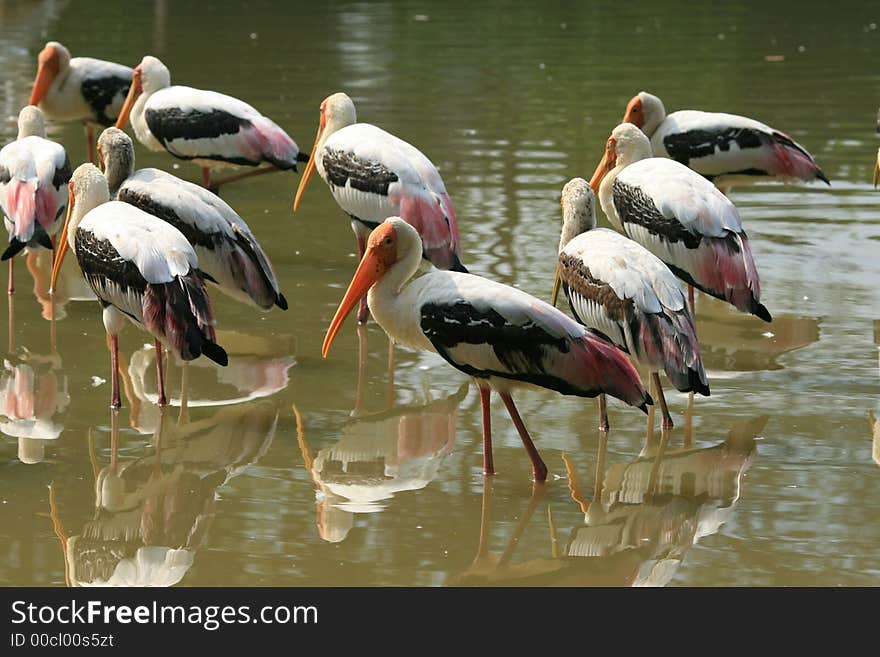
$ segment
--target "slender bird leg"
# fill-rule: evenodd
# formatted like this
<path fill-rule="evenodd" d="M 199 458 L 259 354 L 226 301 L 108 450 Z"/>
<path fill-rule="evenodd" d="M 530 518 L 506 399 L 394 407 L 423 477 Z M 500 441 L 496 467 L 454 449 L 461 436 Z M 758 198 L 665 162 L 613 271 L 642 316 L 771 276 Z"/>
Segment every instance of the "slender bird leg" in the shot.
<path fill-rule="evenodd" d="M 369 309 L 366 295 L 360 300 L 357 318 L 359 324 L 365 324 L 369 318 Z M 358 261 L 360 262 L 363 258 L 365 251 L 365 239 L 360 235 L 357 236 L 358 254 Z"/>
<path fill-rule="evenodd" d="M 271 165 L 256 168 L 240 173 L 231 175 L 224 178 L 216 179 L 210 185 L 206 185 L 212 192 L 216 193 L 222 185 L 234 182 L 248 178 L 265 174 L 277 172 L 283 170 Z"/>
<path fill-rule="evenodd" d="M 600 417 L 599 430 L 607 432 L 610 427 L 607 414 L 607 402 L 605 394 L 600 394 L 598 397 L 598 402 Z"/>
<path fill-rule="evenodd" d="M 388 407 L 391 408 L 394 398 L 394 352 L 395 342 L 389 335 L 388 357 L 387 361 L 388 373 L 388 384 L 387 391 Z"/>
<path fill-rule="evenodd" d="M 178 425 L 187 423 L 189 421 L 188 408 L 188 361 L 183 361 L 182 367 L 181 378 L 180 407 L 180 411 L 178 417 Z"/>
<path fill-rule="evenodd" d="M 155 340 L 157 374 L 158 397 L 157 404 L 160 408 L 168 405 L 165 389 L 164 378 L 164 349 L 161 342 L 157 339 Z"/>
<path fill-rule="evenodd" d="M 7 292 L 10 296 L 14 294 L 14 257 L 9 259 L 9 266 L 8 287 Z"/>
<path fill-rule="evenodd" d="M 356 389 L 355 405 L 350 416 L 356 417 L 362 414 L 363 410 L 363 398 L 365 379 L 367 364 L 367 328 L 363 325 L 357 325 L 358 345 L 358 367 Z"/>
<path fill-rule="evenodd" d="M 13 354 L 15 346 L 14 331 L 14 297 L 10 295 L 8 298 L 8 354 Z"/>
<path fill-rule="evenodd" d="M 661 440 L 654 458 L 649 476 L 648 483 L 646 487 L 645 502 L 650 501 L 657 491 L 661 464 L 669 441 L 670 431 L 663 430 L 661 433 Z"/>
<path fill-rule="evenodd" d="M 645 447 L 647 448 L 651 446 L 653 442 L 654 434 L 655 405 L 649 405 L 648 408 L 647 419 L 646 440 Z"/>
<path fill-rule="evenodd" d="M 580 507 L 581 510 L 585 515 L 588 511 L 591 502 L 584 498 L 578 474 L 573 463 L 566 453 L 562 453 L 562 459 L 565 465 L 568 485 L 571 497 Z"/>
<path fill-rule="evenodd" d="M 695 296 L 694 287 L 689 284 L 688 287 L 688 301 L 691 312 L 692 317 L 696 322 L 695 307 Z"/>
<path fill-rule="evenodd" d="M 94 138 L 94 131 L 90 123 L 85 123 L 84 125 L 86 138 L 87 152 L 87 162 L 94 164 L 96 164 L 96 158 Z"/>
<path fill-rule="evenodd" d="M 607 442 L 608 437 L 607 432 L 599 431 L 599 437 L 597 455 L 595 480 L 594 481 L 593 502 L 600 501 L 604 484 L 607 455 Z"/>
<path fill-rule="evenodd" d="M 109 465 L 111 472 L 115 473 L 117 468 L 119 439 L 119 433 L 118 410 L 115 409 L 111 409 L 111 450 L 110 463 Z"/>
<path fill-rule="evenodd" d="M 477 381 L 480 396 L 482 415 L 483 445 L 483 475 L 491 476 L 495 474 L 493 459 L 493 455 L 491 433 L 490 399 L 491 389 L 482 385 Z"/>
<path fill-rule="evenodd" d="M 657 395 L 658 396 L 662 417 L 661 427 L 664 432 L 674 427 L 673 422 L 669 412 L 663 392 L 658 372 L 653 372 L 652 377 Z"/>
<path fill-rule="evenodd" d="M 550 538 L 551 556 L 552 559 L 559 559 L 559 552 L 557 531 L 552 514 L 552 510 L 548 504 L 547 512 L 548 518 L 548 529 Z"/>
<path fill-rule="evenodd" d="M 201 167 L 202 177 L 202 186 L 207 189 L 211 190 L 211 171 L 209 167 Z"/>
<path fill-rule="evenodd" d="M 110 407 L 116 409 L 121 407 L 120 391 L 119 386 L 118 346 L 118 335 L 112 334 L 110 338 L 111 364 L 111 383 L 112 387 Z"/>
<path fill-rule="evenodd" d="M 532 463 L 533 469 L 533 480 L 536 482 L 545 482 L 547 475 L 547 468 L 540 456 L 517 410 L 511 397 L 508 393 L 499 393 L 517 430 Z"/>
<path fill-rule="evenodd" d="M 688 448 L 692 446 L 693 430 L 693 418 L 694 398 L 694 394 L 692 391 L 689 395 L 685 415 L 685 426 L 683 440 L 684 447 Z"/>

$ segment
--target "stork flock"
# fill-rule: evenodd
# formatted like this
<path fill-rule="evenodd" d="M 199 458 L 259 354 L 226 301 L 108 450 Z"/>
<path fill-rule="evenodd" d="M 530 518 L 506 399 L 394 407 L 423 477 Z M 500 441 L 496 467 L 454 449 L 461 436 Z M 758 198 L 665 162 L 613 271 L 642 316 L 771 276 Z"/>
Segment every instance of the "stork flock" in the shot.
<path fill-rule="evenodd" d="M 358 122 L 354 103 L 345 93 L 334 93 L 321 102 L 319 128 L 309 157 L 282 128 L 244 101 L 218 92 L 171 84 L 169 68 L 149 54 L 135 68 L 71 54 L 54 40 L 42 49 L 28 105 L 19 113 L 18 138 L 0 150 L 0 203 L 10 240 L 1 258 L 10 262 L 8 294 L 14 294 L 12 258 L 25 247 L 53 250 L 52 289 L 67 251 L 73 251 L 86 281 L 101 304 L 111 352 L 111 407 L 120 407 L 117 337 L 127 319 L 152 335 L 157 349 L 158 404 L 166 405 L 162 355 L 166 349 L 185 362 L 203 356 L 224 367 L 228 356 L 216 339 L 214 313 L 208 291 L 215 288 L 263 310 L 288 307 L 269 259 L 245 221 L 215 193 L 223 183 L 306 164 L 292 205 L 295 212 L 315 170 L 351 221 L 361 261 L 326 333 L 321 353 L 325 358 L 344 321 L 357 304 L 361 324 L 371 315 L 394 342 L 437 354 L 477 382 L 482 408 L 484 474 L 494 474 L 489 405 L 491 390 L 498 392 L 530 456 L 534 481 L 546 480 L 547 470 L 513 402 L 512 392 L 523 387 L 544 387 L 568 396 L 599 397 L 599 429 L 609 429 L 605 394 L 645 411 L 659 403 L 664 431 L 674 426 L 661 388 L 660 371 L 681 392 L 710 395 L 693 315 L 694 288 L 770 323 L 772 313 L 762 304 L 758 268 L 736 207 L 726 195 L 731 186 L 767 180 L 829 182 L 808 151 L 784 133 L 745 116 L 688 110 L 667 114 L 660 98 L 643 91 L 629 101 L 621 124 L 613 128 L 592 179 L 572 178 L 561 191 L 562 229 L 551 304 L 516 288 L 469 273 L 464 264 L 454 204 L 435 165 L 416 147 L 374 125 Z M 135 170 L 134 146 L 124 129 L 130 124 L 141 145 L 199 165 L 202 186 L 153 168 Z M 47 139 L 45 120 L 84 122 L 89 161 L 73 169 L 64 147 Z M 596 228 L 596 199 L 616 230 Z M 555 307 L 560 286 L 568 301 L 573 319 Z M 232 167 L 245 171 L 216 179 L 213 170 Z M 648 392 L 637 367 L 647 372 L 654 396 Z"/>

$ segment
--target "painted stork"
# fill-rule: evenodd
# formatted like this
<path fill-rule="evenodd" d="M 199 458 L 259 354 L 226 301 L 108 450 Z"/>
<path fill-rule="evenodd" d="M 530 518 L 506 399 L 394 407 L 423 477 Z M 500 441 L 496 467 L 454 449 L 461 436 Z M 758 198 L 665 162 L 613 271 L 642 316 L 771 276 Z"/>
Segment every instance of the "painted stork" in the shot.
<path fill-rule="evenodd" d="M 650 372 L 663 417 L 662 427 L 669 430 L 673 425 L 662 390 L 658 372 L 663 369 L 674 387 L 681 392 L 697 392 L 708 397 L 709 388 L 691 315 L 677 279 L 665 264 L 641 245 L 614 231 L 596 227 L 595 196 L 588 183 L 581 177 L 567 182 L 562 191 L 563 222 L 556 275 L 551 304 L 555 305 L 560 281 L 573 314 L 578 321 L 603 335 L 632 357 L 636 363 Z M 603 396 L 599 395 L 600 429 L 608 430 L 607 411 Z"/>
<path fill-rule="evenodd" d="M 760 300 L 760 282 L 747 237 L 734 204 L 710 182 L 681 163 L 665 158 L 652 157 L 651 145 L 644 133 L 631 123 L 623 123 L 615 128 L 607 141 L 605 153 L 590 182 L 609 220 L 620 230 L 658 257 L 680 278 L 690 285 L 768 322 L 773 318 Z"/>
<path fill-rule="evenodd" d="M 19 112 L 17 140 L 0 149 L 0 208 L 4 215 L 4 222 L 10 237 L 9 243 L 0 260 L 9 260 L 8 295 L 14 293 L 13 257 L 27 246 L 42 246 L 53 251 L 52 236 L 57 233 L 68 196 L 67 184 L 71 175 L 71 166 L 64 147 L 47 139 L 43 113 L 36 106 L 28 105 Z"/>
<path fill-rule="evenodd" d="M 522 291 L 475 275 L 440 270 L 429 266 L 423 274 L 410 281 L 420 267 L 423 245 L 416 229 L 399 217 L 390 217 L 376 228 L 368 239 L 365 254 L 337 310 L 323 342 L 322 357 L 326 355 L 346 316 L 365 293 L 374 318 L 392 339 L 412 347 L 437 353 L 454 367 L 474 378 L 480 390 L 483 424 L 484 474 L 493 474 L 489 398 L 492 387 L 499 393 L 530 457 L 535 481 L 544 481 L 548 472 L 530 437 L 511 398 L 511 390 L 524 385 L 548 388 L 564 394 L 591 397 L 605 392 L 643 410 L 653 402 L 641 384 L 637 371 L 617 347 L 592 333 L 550 305 Z"/>
<path fill-rule="evenodd" d="M 58 42 L 49 41 L 38 55 L 38 68 L 32 89 L 29 104 L 39 106 L 49 119 L 59 121 L 83 121 L 86 133 L 88 160 L 94 163 L 94 131 L 96 126 L 105 127 L 113 124 L 118 116 L 131 83 L 133 71 L 130 67 L 108 61 L 86 57 L 71 58 L 69 50 Z"/>
<path fill-rule="evenodd" d="M 335 201 L 351 218 L 351 225 L 357 239 L 359 259 L 363 257 L 366 241 L 371 231 L 389 216 L 399 216 L 416 228 L 422 240 L 424 251 L 423 256 L 438 268 L 462 272 L 467 271 L 460 261 L 461 247 L 455 211 L 442 179 L 434 164 L 420 151 L 410 144 L 371 124 L 357 122 L 355 106 L 350 97 L 340 92 L 327 97 L 320 105 L 320 125 L 308 163 L 297 190 L 294 205 L 296 211 L 309 180 L 315 169 L 327 184 Z M 367 320 L 367 306 L 364 298 L 359 309 L 358 321 L 362 323 Z"/>
<path fill-rule="evenodd" d="M 650 140 L 655 156 L 671 158 L 689 167 L 713 182 L 721 189 L 728 189 L 734 185 L 748 184 L 764 180 L 785 181 L 807 181 L 820 180 L 830 185 L 829 181 L 809 152 L 784 133 L 753 119 L 733 114 L 687 110 L 676 111 L 668 115 L 662 102 L 658 97 L 643 91 L 629 101 L 623 121 L 640 127 Z"/>
<path fill-rule="evenodd" d="M 87 163 L 75 169 L 69 185 L 70 201 L 49 286 L 53 288 L 68 248 L 74 251 L 83 274 L 103 306 L 103 321 L 110 339 L 112 388 L 111 407 L 120 408 L 118 360 L 118 336 L 127 318 L 154 336 L 158 355 L 164 341 L 176 356 L 186 361 L 204 355 L 224 367 L 227 363 L 227 354 L 215 341 L 213 312 L 194 250 L 181 232 L 169 224 L 129 204 L 111 200 L 106 179 L 95 166 Z M 159 405 L 166 405 L 162 359 L 157 357 Z"/>
<path fill-rule="evenodd" d="M 130 137 L 118 128 L 109 127 L 99 136 L 97 147 L 99 160 L 107 178 L 111 198 L 131 204 L 173 225 L 188 239 L 197 256 L 200 270 L 207 280 L 216 283 L 220 290 L 236 299 L 268 311 L 274 304 L 285 311 L 288 307 L 268 258 L 244 220 L 226 203 L 210 191 L 158 169 L 150 168 L 134 171 L 134 148 Z"/>
<path fill-rule="evenodd" d="M 130 120 L 138 140 L 151 151 L 166 151 L 177 158 L 193 161 L 201 167 L 204 187 L 216 189 L 222 184 L 250 176 L 281 170 L 296 170 L 297 163 L 305 160 L 293 139 L 274 122 L 243 101 L 218 92 L 177 85 L 171 86 L 169 70 L 158 58 L 147 55 L 134 70 L 132 84 L 116 124 L 117 128 L 124 129 Z M 237 166 L 259 167 L 255 170 L 211 182 L 211 169 Z"/>

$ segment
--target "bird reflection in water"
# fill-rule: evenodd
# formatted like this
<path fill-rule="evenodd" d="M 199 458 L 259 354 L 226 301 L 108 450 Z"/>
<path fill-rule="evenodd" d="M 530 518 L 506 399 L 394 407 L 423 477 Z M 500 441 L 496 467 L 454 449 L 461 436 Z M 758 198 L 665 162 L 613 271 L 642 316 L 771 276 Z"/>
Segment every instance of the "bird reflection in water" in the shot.
<path fill-rule="evenodd" d="M 192 565 L 195 553 L 204 543 L 214 515 L 218 489 L 248 466 L 257 462 L 271 445 L 277 425 L 278 412 L 270 402 L 262 401 L 224 407 L 209 417 L 178 426 L 161 414 L 154 436 L 154 447 L 147 455 L 122 462 L 118 454 L 118 411 L 111 411 L 111 453 L 108 465 L 100 468 L 90 439 L 90 444 L 95 486 L 95 512 L 76 535 L 66 532 L 59 515 L 59 498 L 63 493 L 54 482 L 50 488 L 50 516 L 63 549 L 66 581 L 69 586 L 170 586 L 179 583 Z"/>
<path fill-rule="evenodd" d="M 222 341 L 229 358 L 227 368 L 217 368 L 199 360 L 184 363 L 180 368 L 180 387 L 175 390 L 172 375 L 166 384 L 169 406 L 180 406 L 180 421 L 186 422 L 189 408 L 237 404 L 267 397 L 285 389 L 289 383 L 289 371 L 296 363 L 294 341 L 288 337 L 276 335 L 261 337 L 228 330 L 217 330 L 217 339 Z M 133 353 L 127 367 L 124 364 L 124 356 L 120 355 L 123 389 L 128 401 L 130 426 L 140 433 L 153 433 L 159 414 L 156 380 L 147 381 L 147 376 L 155 376 L 155 349 L 152 344 L 145 344 L 141 349 Z"/>
<path fill-rule="evenodd" d="M 381 502 L 400 492 L 418 490 L 427 486 L 437 475 L 445 456 L 450 453 L 455 443 L 457 410 L 467 393 L 468 384 L 464 383 L 453 395 L 434 401 L 425 385 L 423 405 L 394 407 L 382 412 L 362 415 L 347 422 L 342 429 L 342 436 L 334 445 L 319 450 L 315 456 L 306 441 L 302 418 L 297 407 L 292 407 L 296 417 L 298 441 L 306 467 L 315 484 L 318 528 L 321 539 L 334 543 L 343 541 L 353 526 L 356 514 L 378 512 L 384 508 Z"/>
<path fill-rule="evenodd" d="M 488 542 L 493 491 L 491 482 L 485 483 L 478 554 L 471 566 L 449 583 L 456 585 L 662 586 L 670 582 L 688 549 L 699 539 L 718 532 L 740 499 L 742 478 L 754 460 L 757 438 L 768 418 L 764 416 L 734 425 L 723 441 L 710 447 L 669 449 L 669 431 L 631 463 L 607 464 L 607 434 L 600 432 L 593 500 L 585 499 L 574 464 L 564 455 L 571 495 L 584 513 L 583 524 L 573 528 L 565 545 L 561 546 L 549 505 L 546 513 L 551 545 L 548 556 L 516 563 L 513 557 L 523 535 L 541 504 L 547 485 L 535 485 L 530 499 L 505 549 L 498 555 L 490 553 Z"/>

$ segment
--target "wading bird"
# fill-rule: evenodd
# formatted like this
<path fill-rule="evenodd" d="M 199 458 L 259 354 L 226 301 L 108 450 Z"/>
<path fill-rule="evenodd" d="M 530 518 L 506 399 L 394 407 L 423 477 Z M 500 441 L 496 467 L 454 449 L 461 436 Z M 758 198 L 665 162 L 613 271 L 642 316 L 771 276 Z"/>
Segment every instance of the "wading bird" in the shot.
<path fill-rule="evenodd" d="M 112 125 L 118 116 L 132 80 L 132 69 L 123 65 L 103 60 L 86 57 L 71 58 L 70 53 L 62 44 L 52 41 L 47 43 L 38 56 L 38 69 L 33 85 L 29 104 L 39 106 L 50 120 L 61 121 L 83 121 L 86 133 L 88 160 L 94 163 L 94 133 L 96 126 L 104 127 Z"/>
<path fill-rule="evenodd" d="M 520 386 L 536 386 L 551 389 L 563 394 L 592 397 L 605 392 L 645 411 L 653 402 L 641 384 L 638 373 L 618 347 L 592 333 L 550 305 L 520 290 L 474 275 L 431 268 L 416 279 L 411 280 L 420 266 L 423 247 L 416 229 L 399 217 L 390 217 L 370 234 L 364 256 L 325 336 L 321 353 L 325 357 L 346 316 L 365 293 L 374 318 L 393 340 L 418 349 L 437 353 L 454 367 L 475 379 L 480 391 L 483 423 L 484 473 L 493 475 L 489 397 L 493 388 L 499 393 L 530 457 L 535 481 L 545 481 L 548 472 L 526 429 L 511 397 L 511 391 Z"/>
<path fill-rule="evenodd" d="M 0 260 L 9 260 L 8 295 L 14 292 L 13 257 L 27 246 L 40 246 L 54 251 L 53 237 L 58 231 L 68 196 L 67 184 L 71 175 L 71 166 L 64 147 L 47 139 L 43 113 L 37 107 L 28 105 L 19 112 L 17 140 L 0 149 L 0 207 L 9 236 L 9 243 Z"/>
<path fill-rule="evenodd" d="M 68 248 L 74 251 L 83 274 L 103 307 L 103 321 L 110 339 L 112 391 L 111 406 L 117 408 L 121 406 L 118 365 L 118 336 L 126 318 L 154 336 L 157 354 L 161 354 L 162 341 L 178 357 L 186 361 L 203 355 L 225 367 L 228 355 L 215 341 L 213 313 L 195 253 L 186 238 L 173 226 L 127 203 L 111 201 L 106 179 L 94 165 L 84 164 L 75 170 L 69 184 L 70 200 L 50 283 L 52 290 Z M 162 359 L 157 357 L 159 405 L 166 405 Z"/>
<path fill-rule="evenodd" d="M 651 145 L 644 133 L 632 124 L 624 123 L 615 128 L 607 141 L 605 153 L 590 182 L 605 213 L 614 226 L 658 257 L 680 278 L 695 288 L 769 322 L 772 316 L 760 300 L 760 282 L 747 237 L 734 204 L 706 179 L 679 162 L 652 156 Z M 689 294 L 693 307 L 692 288 Z"/>
<path fill-rule="evenodd" d="M 165 151 L 178 158 L 192 161 L 201 167 L 204 187 L 217 189 L 220 185 L 247 177 L 280 170 L 296 170 L 296 165 L 305 159 L 292 138 L 274 122 L 243 101 L 218 92 L 177 85 L 171 86 L 169 69 L 158 59 L 148 54 L 134 70 L 131 87 L 115 126 L 123 130 L 130 120 L 138 140 L 151 151 Z M 250 171 L 211 182 L 211 168 L 259 167 Z"/>
<path fill-rule="evenodd" d="M 650 140 L 655 156 L 671 158 L 691 168 L 713 182 L 722 190 L 728 190 L 734 185 L 748 184 L 764 180 L 785 181 L 808 181 L 819 180 L 830 183 L 809 152 L 784 133 L 753 119 L 733 114 L 687 110 L 676 111 L 668 115 L 662 102 L 658 97 L 643 91 L 629 101 L 623 121 L 640 127 Z"/>
<path fill-rule="evenodd" d="M 422 240 L 424 251 L 423 256 L 438 268 L 466 272 L 460 260 L 461 251 L 460 238 L 453 204 L 437 169 L 423 153 L 410 144 L 371 124 L 357 122 L 355 104 L 345 93 L 336 93 L 326 98 L 320 105 L 320 125 L 308 164 L 301 179 L 294 202 L 295 212 L 311 176 L 316 169 L 327 184 L 335 201 L 351 218 L 351 225 L 357 239 L 358 257 L 362 259 L 367 238 L 372 230 L 389 216 L 400 216 L 416 229 Z M 367 303 L 362 300 L 357 319 L 362 323 L 367 319 Z"/>
<path fill-rule="evenodd" d="M 267 310 L 275 305 L 284 310 L 289 306 L 280 292 L 277 279 L 268 259 L 246 223 L 230 206 L 210 191 L 158 169 L 150 168 L 134 171 L 134 149 L 131 139 L 121 130 L 111 127 L 105 130 L 98 139 L 98 156 L 108 182 L 111 198 L 131 204 L 167 222 L 179 230 L 191 244 L 198 258 L 199 268 L 207 280 L 216 283 L 220 290 L 236 299 Z"/>
<path fill-rule="evenodd" d="M 555 305 L 560 281 L 574 317 L 584 325 L 599 332 L 624 351 L 630 354 L 637 364 L 649 371 L 663 417 L 662 427 L 669 430 L 673 426 L 657 372 L 663 369 L 674 387 L 681 392 L 696 392 L 708 396 L 709 388 L 692 319 L 677 279 L 662 261 L 639 244 L 614 231 L 596 227 L 595 196 L 588 183 L 580 177 L 567 182 L 562 191 L 563 222 L 556 275 L 551 303 Z M 609 429 L 604 396 L 600 395 L 600 429 Z"/>

